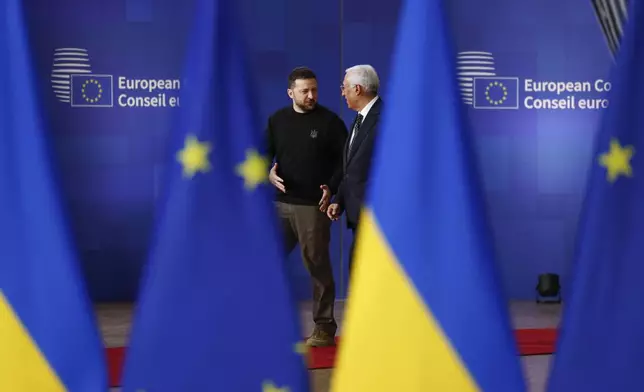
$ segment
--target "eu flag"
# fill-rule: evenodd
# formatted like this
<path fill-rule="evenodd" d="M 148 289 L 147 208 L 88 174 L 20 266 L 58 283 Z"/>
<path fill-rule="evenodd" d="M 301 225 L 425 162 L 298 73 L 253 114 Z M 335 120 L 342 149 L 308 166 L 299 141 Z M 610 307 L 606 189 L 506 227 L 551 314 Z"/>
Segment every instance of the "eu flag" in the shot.
<path fill-rule="evenodd" d="M 157 228 L 135 320 L 126 364 L 124 386 L 126 391 L 241 391 L 294 392 L 308 390 L 307 374 L 301 349 L 298 319 L 283 264 L 284 257 L 267 179 L 269 161 L 264 156 L 261 126 L 256 122 L 248 72 L 233 10 L 233 0 L 198 0 L 196 4 L 195 31 L 189 44 L 188 59 L 179 120 L 173 135 L 171 158 L 168 164 L 166 199 L 160 207 Z"/>
<path fill-rule="evenodd" d="M 0 0 L 0 7 L 0 391 L 23 392 L 48 391 L 96 392 L 108 390 L 103 346 L 81 275 L 73 244 L 63 215 L 57 186 L 53 178 L 44 123 L 35 85 L 22 1 L 18 0 Z"/>
<path fill-rule="evenodd" d="M 644 391 L 644 375 L 641 364 L 644 353 L 644 312 L 642 307 L 644 295 L 644 242 L 642 238 L 644 231 L 644 69 L 644 2 L 632 1 L 623 41 L 618 51 L 612 77 L 613 88 L 609 95 L 610 107 L 606 110 L 597 136 L 588 186 L 577 235 L 578 241 L 572 272 L 571 291 L 564 298 L 565 302 L 560 335 L 548 389 L 553 392 L 584 391 Z"/>
<path fill-rule="evenodd" d="M 70 76 L 71 82 L 71 107 L 113 107 L 113 75 L 83 74 L 74 74 Z"/>
<path fill-rule="evenodd" d="M 508 314 L 508 307 L 500 292 L 487 228 L 468 135 L 462 114 L 460 97 L 457 89 L 453 49 L 448 40 L 448 27 L 442 1 L 408 0 L 403 5 L 389 88 L 388 104 L 379 133 L 371 183 L 358 232 L 356 258 L 338 363 L 332 387 L 334 392 L 449 391 L 474 391 L 517 392 L 525 389 Z M 396 178 L 396 186 L 391 185 L 390 178 Z M 382 309 L 386 309 L 387 317 L 381 317 Z"/>
<path fill-rule="evenodd" d="M 473 107 L 477 109 L 519 109 L 519 81 L 517 77 L 476 77 L 473 81 L 473 92 L 474 98 L 473 103 Z"/>

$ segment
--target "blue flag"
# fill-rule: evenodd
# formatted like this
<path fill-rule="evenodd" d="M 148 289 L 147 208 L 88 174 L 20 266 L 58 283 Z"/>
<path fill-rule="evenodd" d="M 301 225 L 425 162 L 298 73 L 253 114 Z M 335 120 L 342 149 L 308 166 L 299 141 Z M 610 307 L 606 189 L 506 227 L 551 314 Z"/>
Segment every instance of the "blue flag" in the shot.
<path fill-rule="evenodd" d="M 309 389 L 296 311 L 283 264 L 284 256 L 270 189 L 267 185 L 269 162 L 263 155 L 263 136 L 253 106 L 249 77 L 231 0 L 197 0 L 195 29 L 188 51 L 188 60 L 181 100 L 180 118 L 172 137 L 172 152 L 168 165 L 166 198 L 161 207 L 147 272 L 134 323 L 125 372 L 124 387 L 126 392 L 227 391 L 299 392 Z"/>
<path fill-rule="evenodd" d="M 80 271 L 73 244 L 62 212 L 58 188 L 53 179 L 44 123 L 35 84 L 22 4 L 21 0 L 0 0 L 0 391 L 23 392 L 45 391 L 52 392 L 95 392 L 108 390 L 103 346 Z"/>
<path fill-rule="evenodd" d="M 553 392 L 585 391 L 644 391 L 644 372 L 640 363 L 644 357 L 644 240 L 644 97 L 644 2 L 632 1 L 623 41 L 619 49 L 612 79 L 613 87 L 609 95 L 610 105 L 605 112 L 596 141 L 586 198 L 583 208 L 577 237 L 578 241 L 572 273 L 571 292 L 564 298 L 565 302 L 560 336 L 548 389 Z"/>
<path fill-rule="evenodd" d="M 384 392 L 469 391 L 519 392 L 525 389 L 514 339 L 510 326 L 507 303 L 500 292 L 487 225 L 466 122 L 462 115 L 455 71 L 454 51 L 451 44 L 442 1 L 406 0 L 402 9 L 389 89 L 382 126 L 379 130 L 371 184 L 358 231 L 355 267 L 337 368 L 332 388 L 333 392 Z M 390 178 L 396 178 L 396 186 L 392 186 Z M 381 317 L 382 309 L 386 309 L 387 317 Z"/>
<path fill-rule="evenodd" d="M 515 77 L 475 77 L 473 80 L 473 88 L 474 92 L 473 107 L 479 109 L 519 109 L 519 80 Z"/>
<path fill-rule="evenodd" d="M 71 94 L 71 107 L 113 107 L 113 75 L 82 74 L 70 74 Z"/>

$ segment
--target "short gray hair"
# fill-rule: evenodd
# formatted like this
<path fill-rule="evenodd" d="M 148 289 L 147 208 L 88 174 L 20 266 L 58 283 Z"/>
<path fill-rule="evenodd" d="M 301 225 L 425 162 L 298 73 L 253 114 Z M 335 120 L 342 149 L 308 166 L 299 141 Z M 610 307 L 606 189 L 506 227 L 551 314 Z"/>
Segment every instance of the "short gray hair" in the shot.
<path fill-rule="evenodd" d="M 370 65 L 365 64 L 363 65 L 356 65 L 349 68 L 344 71 L 347 76 L 347 80 L 354 85 L 359 85 L 363 87 L 366 91 L 373 94 L 377 94 L 379 89 L 379 78 L 374 68 Z"/>

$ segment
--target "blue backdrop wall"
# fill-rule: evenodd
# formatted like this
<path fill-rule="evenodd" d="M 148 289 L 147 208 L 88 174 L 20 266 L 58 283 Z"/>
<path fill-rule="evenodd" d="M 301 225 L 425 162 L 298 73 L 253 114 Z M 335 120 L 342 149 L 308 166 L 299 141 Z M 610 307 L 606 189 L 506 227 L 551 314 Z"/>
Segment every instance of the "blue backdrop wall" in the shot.
<path fill-rule="evenodd" d="M 44 105 L 51 120 L 52 141 L 68 211 L 92 297 L 97 301 L 134 300 L 153 225 L 155 203 L 164 167 L 165 146 L 179 94 L 183 53 L 192 17 L 192 0 L 122 0 L 107 2 L 95 0 L 27 0 L 33 46 L 41 84 Z M 537 273 L 551 271 L 567 275 L 572 254 L 577 217 L 583 195 L 592 139 L 602 109 L 588 109 L 589 100 L 604 96 L 594 81 L 607 77 L 611 60 L 590 2 L 567 0 L 486 1 L 454 0 L 448 2 L 458 54 L 463 103 L 469 114 L 476 137 L 496 248 L 506 290 L 512 298 L 532 298 Z M 353 115 L 345 107 L 338 90 L 346 67 L 360 63 L 371 63 L 379 72 L 386 97 L 390 63 L 401 1 L 335 0 L 240 0 L 243 26 L 251 52 L 256 94 L 263 118 L 288 102 L 285 77 L 294 66 L 306 65 L 315 69 L 319 78 L 321 103 L 341 114 L 348 123 Z M 472 76 L 504 77 L 512 91 L 506 110 L 481 110 Z M 81 107 L 69 75 L 87 72 L 94 74 L 106 85 L 101 107 Z M 339 295 L 345 296 L 347 283 L 346 263 L 350 236 L 339 222 L 333 226 L 332 254 Z M 310 283 L 296 251 L 287 262 L 299 299 L 310 298 Z M 575 102 L 575 108 L 539 109 L 533 106 L 561 99 Z M 140 107 L 143 97 L 154 98 L 163 93 L 162 107 Z M 168 80 L 163 89 L 151 89 L 146 80 Z M 574 91 L 577 83 L 589 82 L 590 91 Z M 538 82 L 555 82 L 540 92 Z"/>

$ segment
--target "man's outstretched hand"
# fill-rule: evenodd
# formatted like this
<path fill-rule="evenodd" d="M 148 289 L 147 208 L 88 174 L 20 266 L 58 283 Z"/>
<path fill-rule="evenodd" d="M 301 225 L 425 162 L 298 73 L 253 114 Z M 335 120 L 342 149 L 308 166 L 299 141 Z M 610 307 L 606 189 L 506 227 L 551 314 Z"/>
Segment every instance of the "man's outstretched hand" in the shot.
<path fill-rule="evenodd" d="M 269 180 L 271 184 L 272 184 L 278 189 L 282 192 L 285 193 L 286 191 L 285 187 L 283 183 L 283 179 L 278 176 L 277 174 L 277 170 L 278 164 L 274 163 L 269 173 Z"/>
<path fill-rule="evenodd" d="M 326 185 L 322 185 L 321 184 L 320 189 L 322 189 L 323 193 L 322 197 L 319 202 L 319 208 L 321 212 L 326 212 L 330 202 L 331 196 L 331 192 L 328 186 Z"/>

